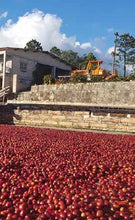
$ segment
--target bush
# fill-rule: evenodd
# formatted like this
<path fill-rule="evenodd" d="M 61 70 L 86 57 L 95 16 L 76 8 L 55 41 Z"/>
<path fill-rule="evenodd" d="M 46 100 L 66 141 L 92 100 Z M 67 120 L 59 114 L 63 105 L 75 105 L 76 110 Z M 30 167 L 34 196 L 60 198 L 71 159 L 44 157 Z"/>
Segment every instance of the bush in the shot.
<path fill-rule="evenodd" d="M 51 70 L 50 66 L 49 68 L 44 65 L 40 64 L 37 64 L 35 70 L 33 72 L 33 84 L 42 85 L 43 83 L 47 83 L 45 82 L 44 81 L 44 76 L 50 75 Z"/>
<path fill-rule="evenodd" d="M 72 77 L 72 82 L 75 83 L 83 83 L 87 82 L 87 76 L 82 74 L 75 73 Z"/>
<path fill-rule="evenodd" d="M 100 76 L 91 76 L 90 78 L 90 82 L 103 82 L 104 80 L 104 78 Z"/>
<path fill-rule="evenodd" d="M 44 84 L 51 84 L 51 75 L 49 74 L 45 76 L 44 76 L 43 80 Z"/>
<path fill-rule="evenodd" d="M 110 81 L 114 82 L 121 81 L 134 81 L 135 79 L 135 74 L 127 76 L 126 77 L 118 76 L 114 78 L 108 80 L 110 83 Z"/>

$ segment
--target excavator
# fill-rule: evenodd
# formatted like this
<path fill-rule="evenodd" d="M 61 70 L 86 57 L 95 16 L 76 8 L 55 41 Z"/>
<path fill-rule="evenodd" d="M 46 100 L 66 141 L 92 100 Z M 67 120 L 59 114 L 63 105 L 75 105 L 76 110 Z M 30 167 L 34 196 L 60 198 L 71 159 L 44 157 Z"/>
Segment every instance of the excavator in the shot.
<path fill-rule="evenodd" d="M 79 70 L 77 69 L 72 71 L 71 74 L 71 81 L 73 80 L 73 76 L 76 74 L 80 75 L 84 75 L 88 77 L 89 78 L 91 76 L 99 76 L 107 81 L 108 80 L 115 77 L 116 75 L 117 77 L 117 71 L 114 72 L 116 73 L 111 73 L 109 76 L 106 71 L 106 70 L 100 67 L 100 65 L 104 62 L 101 60 L 96 60 L 92 61 L 89 61 L 87 66 L 85 70 Z M 92 70 L 92 67 L 93 63 L 95 66 L 95 64 L 97 65 L 96 69 Z"/>

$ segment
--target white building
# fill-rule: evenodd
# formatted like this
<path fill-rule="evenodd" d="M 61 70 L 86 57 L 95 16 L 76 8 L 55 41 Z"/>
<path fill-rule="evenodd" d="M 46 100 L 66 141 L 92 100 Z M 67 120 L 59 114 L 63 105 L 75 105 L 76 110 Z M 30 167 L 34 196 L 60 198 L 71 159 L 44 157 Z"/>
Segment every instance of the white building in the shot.
<path fill-rule="evenodd" d="M 24 90 L 30 87 L 31 84 L 33 80 L 33 74 L 32 74 L 35 69 L 37 64 L 44 65 L 44 68 L 45 66 L 47 72 L 49 71 L 53 78 L 57 77 L 59 74 L 59 72 L 64 74 L 65 75 L 70 75 L 71 67 L 71 66 L 64 61 L 52 54 L 46 51 L 42 52 L 41 52 L 26 50 L 19 48 L 13 48 L 7 47 L 5 48 L 0 48 L 0 88 L 3 89 L 8 86 L 10 86 L 13 93 Z"/>

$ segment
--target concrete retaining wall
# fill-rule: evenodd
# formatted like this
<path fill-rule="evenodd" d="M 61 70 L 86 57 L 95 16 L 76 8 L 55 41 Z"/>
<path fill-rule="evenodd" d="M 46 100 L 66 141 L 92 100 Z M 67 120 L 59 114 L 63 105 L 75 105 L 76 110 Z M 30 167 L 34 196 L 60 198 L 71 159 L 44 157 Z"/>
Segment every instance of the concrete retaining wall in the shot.
<path fill-rule="evenodd" d="M 23 105 L 25 104 L 19 105 L 11 105 L 0 109 L 0 123 L 2 123 L 18 125 L 37 126 L 63 128 L 82 129 L 104 131 L 131 133 L 135 133 L 135 110 L 131 109 L 125 109 L 103 108 L 91 107 L 71 106 L 67 106 L 45 105 Z"/>
<path fill-rule="evenodd" d="M 10 104 L 6 105 L 4 110 L 0 109 L 0 123 L 5 123 L 19 125 L 41 126 L 48 127 L 71 128 L 93 130 L 109 131 L 135 133 L 135 82 L 108 82 L 104 83 L 73 84 L 49 85 L 33 86 L 29 92 L 21 92 L 16 100 L 9 101 Z"/>
<path fill-rule="evenodd" d="M 134 106 L 135 108 L 135 81 L 130 81 L 132 82 L 104 82 L 98 83 L 76 84 L 70 84 L 52 85 L 48 85 L 32 86 L 31 91 L 29 92 L 24 92 L 19 94 L 18 99 L 19 102 L 35 102 L 33 101 L 52 103 L 62 103 L 83 104 L 90 105 L 107 106 L 111 107 L 120 106 L 122 107 L 127 106 Z"/>

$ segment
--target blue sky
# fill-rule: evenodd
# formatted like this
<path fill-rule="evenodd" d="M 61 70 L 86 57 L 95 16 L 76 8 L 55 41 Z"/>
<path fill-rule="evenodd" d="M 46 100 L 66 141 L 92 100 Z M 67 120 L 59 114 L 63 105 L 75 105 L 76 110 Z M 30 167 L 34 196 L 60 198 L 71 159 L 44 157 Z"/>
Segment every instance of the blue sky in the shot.
<path fill-rule="evenodd" d="M 97 56 L 109 62 L 110 58 L 108 54 L 113 48 L 114 36 L 114 32 L 119 32 L 120 34 L 128 32 L 135 37 L 135 0 L 5 0 L 1 2 L 0 9 L 0 47 L 7 46 L 11 46 L 24 47 L 29 40 L 36 38 L 42 45 L 45 50 L 50 50 L 51 46 L 56 46 L 61 49 L 71 49 L 77 51 L 81 54 L 92 52 Z"/>

